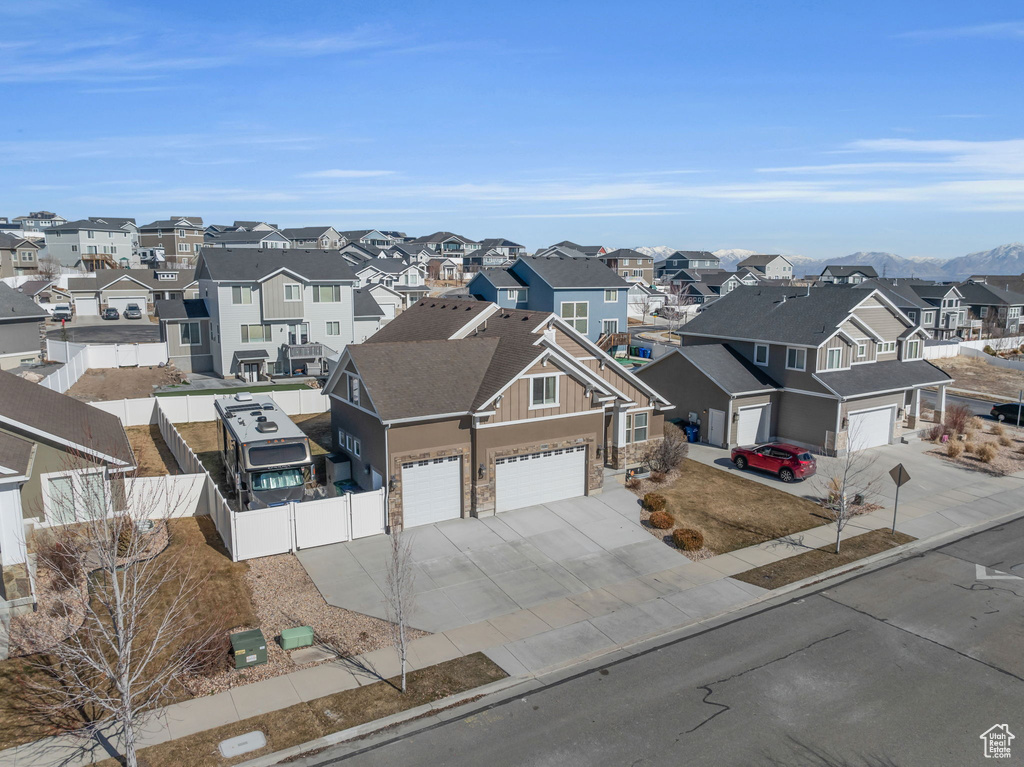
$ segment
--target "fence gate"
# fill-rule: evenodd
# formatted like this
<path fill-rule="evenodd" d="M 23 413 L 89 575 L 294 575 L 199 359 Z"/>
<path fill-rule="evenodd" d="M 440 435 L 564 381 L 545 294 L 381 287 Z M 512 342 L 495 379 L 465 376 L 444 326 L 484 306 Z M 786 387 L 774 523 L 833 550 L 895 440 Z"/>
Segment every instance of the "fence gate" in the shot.
<path fill-rule="evenodd" d="M 137 345 L 131 344 L 118 344 L 114 346 L 117 367 L 131 367 L 139 365 L 139 349 Z"/>
<path fill-rule="evenodd" d="M 349 503 L 346 495 L 332 498 L 291 504 L 294 510 L 296 546 L 301 549 L 351 540 L 349 518 Z"/>

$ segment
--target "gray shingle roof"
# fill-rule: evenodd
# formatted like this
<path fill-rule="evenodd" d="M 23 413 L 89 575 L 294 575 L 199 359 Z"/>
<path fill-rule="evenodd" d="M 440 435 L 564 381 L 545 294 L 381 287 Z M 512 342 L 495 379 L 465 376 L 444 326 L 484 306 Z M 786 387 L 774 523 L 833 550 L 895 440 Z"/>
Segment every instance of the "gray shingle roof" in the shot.
<path fill-rule="evenodd" d="M 209 313 L 204 301 L 200 299 L 174 299 L 170 300 L 159 300 L 154 303 L 155 312 L 157 317 L 162 320 L 172 320 L 205 319 L 209 318 Z"/>
<path fill-rule="evenodd" d="M 370 293 L 366 288 L 354 290 L 354 317 L 370 317 L 383 316 L 384 312 Z"/>
<path fill-rule="evenodd" d="M 388 274 L 397 274 L 410 267 L 402 258 L 382 258 L 378 257 L 367 261 L 359 265 L 358 271 L 371 267 Z"/>
<path fill-rule="evenodd" d="M 477 274 L 486 279 L 498 289 L 513 289 L 525 287 L 524 283 L 516 277 L 513 273 L 506 269 L 490 268 L 492 269 L 481 269 Z"/>
<path fill-rule="evenodd" d="M 439 243 L 452 238 L 458 239 L 464 243 L 471 243 L 475 241 L 460 235 L 447 231 L 439 231 L 427 236 L 419 237 L 413 240 L 414 243 Z"/>
<path fill-rule="evenodd" d="M 836 277 L 847 277 L 859 273 L 864 275 L 868 278 L 874 278 L 878 276 L 877 272 L 872 266 L 866 265 L 826 265 L 821 274 L 824 274 L 826 270 L 832 275 Z"/>
<path fill-rule="evenodd" d="M 311 227 L 288 228 L 280 230 L 283 235 L 290 240 L 297 240 L 316 239 L 327 233 L 332 228 L 329 226 L 309 226 Z"/>
<path fill-rule="evenodd" d="M 140 227 L 140 231 L 174 229 L 179 221 L 185 220 L 194 228 L 203 228 L 203 220 L 201 217 L 189 216 L 180 217 L 162 220 L 157 220 Z"/>
<path fill-rule="evenodd" d="M 901 281 L 875 279 L 864 281 L 853 287 L 857 289 L 868 290 L 876 289 L 883 293 L 889 300 L 902 310 L 911 309 L 924 309 L 929 308 L 929 304 L 916 293 L 912 286 Z"/>
<path fill-rule="evenodd" d="M 48 228 L 47 231 L 72 232 L 83 230 L 103 231 L 120 232 L 124 231 L 120 225 L 117 225 L 84 219 L 70 222 L 54 227 Z"/>
<path fill-rule="evenodd" d="M 724 344 L 704 344 L 682 347 L 676 351 L 730 394 L 740 394 L 779 388 L 778 384 L 757 367 Z"/>
<path fill-rule="evenodd" d="M 831 336 L 856 305 L 866 299 L 868 294 L 864 291 L 842 286 L 802 287 L 757 286 L 740 286 L 717 300 L 679 330 L 680 334 L 696 334 L 726 338 L 742 338 L 786 344 L 818 346 Z"/>
<path fill-rule="evenodd" d="M 774 260 L 781 257 L 779 254 L 756 254 L 748 257 L 737 264 L 737 267 L 748 267 L 765 266 Z"/>
<path fill-rule="evenodd" d="M 89 217 L 89 221 L 101 221 L 115 226 L 122 227 L 129 223 L 135 226 L 136 222 L 136 219 L 132 217 L 107 217 Z"/>
<path fill-rule="evenodd" d="M 4 371 L 0 371 L 0 421 L 20 424 L 87 450 L 91 449 L 129 465 L 134 465 L 134 457 L 120 419 L 113 415 L 80 401 Z"/>
<path fill-rule="evenodd" d="M 276 241 L 281 241 L 287 238 L 278 231 L 261 230 L 257 231 L 243 230 L 239 231 L 230 231 L 218 233 L 208 233 L 206 239 L 212 243 L 226 243 L 230 244 L 239 243 L 248 243 L 261 242 L 268 239 Z"/>
<path fill-rule="evenodd" d="M 23 247 L 26 245 L 37 249 L 41 247 L 39 242 L 17 235 L 11 234 L 7 232 L 0 231 L 0 249 L 12 249 L 20 245 Z"/>
<path fill-rule="evenodd" d="M 924 360 L 910 361 L 890 360 L 861 365 L 855 365 L 848 370 L 818 373 L 816 377 L 827 387 L 840 396 L 847 397 L 884 391 L 910 388 L 927 384 L 951 383 L 953 379 L 939 368 Z"/>
<path fill-rule="evenodd" d="M 260 280 L 282 269 L 286 269 L 306 279 L 326 282 L 345 281 L 358 281 L 355 273 L 336 250 L 277 249 L 223 248 L 201 248 L 196 275 L 217 281 L 239 281 L 244 282 Z"/>
<path fill-rule="evenodd" d="M 597 256 L 601 260 L 626 258 L 631 259 L 635 259 L 653 262 L 653 256 L 644 254 L 632 249 L 626 248 L 621 248 L 602 255 Z"/>
<path fill-rule="evenodd" d="M 12 472 L 16 475 L 27 476 L 28 469 L 31 462 L 34 446 L 32 442 L 4 432 L 0 432 L 0 468 L 7 471 L 0 471 L 0 481 L 6 473 Z"/>
<path fill-rule="evenodd" d="M 570 258 L 561 256 L 520 257 L 520 261 L 530 268 L 550 286 L 556 288 L 623 288 L 629 286 L 625 281 L 598 259 L 592 258 Z"/>
<path fill-rule="evenodd" d="M 16 290 L 26 296 L 34 296 L 44 290 L 49 286 L 54 284 L 54 280 L 44 279 L 39 279 L 35 280 L 29 280 L 21 283 Z"/>
<path fill-rule="evenodd" d="M 68 283 L 68 291 L 97 291 L 105 289 L 114 283 L 127 277 L 140 283 L 152 290 L 168 290 L 181 289 L 195 282 L 195 273 L 189 270 L 179 271 L 169 269 L 121 269 L 99 270 L 93 277 L 77 278 L 69 278 Z M 158 279 L 157 274 L 168 274 L 174 272 L 176 279 Z"/>
<path fill-rule="evenodd" d="M 677 259 L 682 258 L 690 260 L 711 260 L 720 261 L 719 257 L 708 251 L 698 251 L 678 250 L 671 254 L 667 259 Z"/>
<path fill-rule="evenodd" d="M 968 282 L 957 286 L 963 296 L 966 303 L 972 305 L 990 305 L 1013 306 L 1024 305 L 1024 295 L 990 285 Z"/>
<path fill-rule="evenodd" d="M 504 238 L 488 238 L 481 241 L 480 242 L 482 248 L 507 247 L 523 247 L 522 245 Z"/>
<path fill-rule="evenodd" d="M 31 298 L 3 283 L 0 283 L 0 322 L 11 320 L 17 320 L 35 318 L 42 320 L 48 316 L 46 311 L 36 304 Z"/>

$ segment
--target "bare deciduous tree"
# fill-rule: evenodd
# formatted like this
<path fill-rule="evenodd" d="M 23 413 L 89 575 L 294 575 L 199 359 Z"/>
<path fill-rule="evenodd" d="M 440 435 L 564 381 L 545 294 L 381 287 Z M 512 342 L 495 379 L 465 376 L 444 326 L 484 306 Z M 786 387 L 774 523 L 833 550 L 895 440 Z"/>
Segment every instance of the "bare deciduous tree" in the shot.
<path fill-rule="evenodd" d="M 210 644 L 190 605 L 205 581 L 187 562 L 161 551 L 167 542 L 166 513 L 181 501 L 164 484 L 131 477 L 108 479 L 99 466 L 76 456 L 75 465 L 49 484 L 46 517 L 53 525 L 36 544 L 40 582 L 80 603 L 73 606 L 82 625 L 67 627 L 68 636 L 54 638 L 52 627 L 30 626 L 21 630 L 23 644 L 41 651 L 25 660 L 36 673 L 25 676 L 25 701 L 36 716 L 58 729 L 79 734 L 82 752 L 94 750 L 97 742 L 125 765 L 137 766 L 138 733 L 145 713 L 180 696 L 182 679 L 207 660 Z"/>
<path fill-rule="evenodd" d="M 411 542 L 402 531 L 391 530 L 391 546 L 386 573 L 385 592 L 393 642 L 399 657 L 401 668 L 401 692 L 406 692 L 409 623 L 414 605 L 414 578 L 415 574 L 411 554 Z"/>
<path fill-rule="evenodd" d="M 829 459 L 828 470 L 815 475 L 822 492 L 819 503 L 827 518 L 836 525 L 836 555 L 840 552 L 842 532 L 858 510 L 873 494 L 879 480 L 879 474 L 875 467 L 875 456 L 860 448 L 859 427 L 854 427 L 847 432 L 847 451 L 842 455 Z"/>
<path fill-rule="evenodd" d="M 667 474 L 677 467 L 688 456 L 688 442 L 684 431 L 674 424 L 664 423 L 663 438 L 647 449 L 642 457 L 641 462 L 649 471 Z"/>
<path fill-rule="evenodd" d="M 48 280 L 55 280 L 62 272 L 62 264 L 55 258 L 51 256 L 45 256 L 38 259 L 37 266 L 37 273 L 40 278 Z"/>

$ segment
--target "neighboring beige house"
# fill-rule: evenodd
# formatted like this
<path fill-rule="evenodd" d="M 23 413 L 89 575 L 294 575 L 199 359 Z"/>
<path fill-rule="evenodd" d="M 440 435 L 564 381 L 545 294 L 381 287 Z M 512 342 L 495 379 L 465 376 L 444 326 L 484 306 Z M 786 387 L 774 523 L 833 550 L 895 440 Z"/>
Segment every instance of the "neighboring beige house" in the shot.
<path fill-rule="evenodd" d="M 786 279 L 792 279 L 794 275 L 792 263 L 783 256 L 774 254 L 757 254 L 748 257 L 736 265 L 737 271 L 748 269 L 758 273 L 765 279 L 775 280 Z"/>
<path fill-rule="evenodd" d="M 291 246 L 297 248 L 324 249 L 339 249 L 342 244 L 342 236 L 335 228 L 328 226 L 315 226 L 313 227 L 289 228 L 281 230 L 281 234 L 291 242 Z"/>
<path fill-rule="evenodd" d="M 347 347 L 323 390 L 331 399 L 333 447 L 350 461 L 351 477 L 365 490 L 387 487 L 391 529 L 410 527 L 462 517 L 485 516 L 517 508 L 601 492 L 606 467 L 621 469 L 638 462 L 645 451 L 661 438 L 667 401 L 562 319 L 551 312 L 504 309 L 490 302 L 426 298 L 401 314 L 365 342 Z"/>
<path fill-rule="evenodd" d="M 47 256 L 65 266 L 81 266 L 85 272 L 128 267 L 137 251 L 134 233 L 119 224 L 84 219 L 67 223 L 47 229 L 45 235 Z"/>
<path fill-rule="evenodd" d="M 749 445 L 775 439 L 826 452 L 844 452 L 852 446 L 863 449 L 896 442 L 902 428 L 919 429 L 922 388 L 938 388 L 936 409 L 941 420 L 945 407 L 945 391 L 953 379 L 922 358 L 928 333 L 878 290 L 830 286 L 811 288 L 743 286 L 707 305 L 701 313 L 680 328 L 683 346 L 639 370 L 638 377 L 664 394 L 676 406 L 675 419 L 699 426 L 701 440 L 717 446 Z"/>
<path fill-rule="evenodd" d="M 649 286 L 654 284 L 654 261 L 653 257 L 631 249 L 619 249 L 596 257 L 628 283 L 641 282 Z"/>
<path fill-rule="evenodd" d="M 144 249 L 163 248 L 167 265 L 176 265 L 183 268 L 194 266 L 196 258 L 204 242 L 204 227 L 202 218 L 194 216 L 173 216 L 168 219 L 154 221 L 139 228 L 139 246 Z"/>
<path fill-rule="evenodd" d="M 41 244 L 34 240 L 0 231 L 0 278 L 10 277 L 36 273 L 38 271 L 40 252 L 42 248 Z"/>
<path fill-rule="evenodd" d="M 101 271 L 90 277 L 68 279 L 68 289 L 78 316 L 96 316 L 110 306 L 122 313 L 129 304 L 137 304 L 144 315 L 153 313 L 155 301 L 196 298 L 198 294 L 198 284 L 191 270 L 184 271 L 167 268 L 155 269 L 122 269 Z"/>

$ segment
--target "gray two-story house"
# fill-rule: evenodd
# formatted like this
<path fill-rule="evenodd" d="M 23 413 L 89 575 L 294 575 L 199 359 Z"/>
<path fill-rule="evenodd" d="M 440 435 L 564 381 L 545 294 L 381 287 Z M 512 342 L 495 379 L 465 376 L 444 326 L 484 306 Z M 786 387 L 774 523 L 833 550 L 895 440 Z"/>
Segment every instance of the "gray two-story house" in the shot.
<path fill-rule="evenodd" d="M 327 359 L 366 334 L 356 326 L 357 303 L 361 314 L 367 315 L 372 296 L 364 296 L 357 302 L 354 294 L 358 280 L 351 267 L 339 258 L 336 251 L 289 249 L 262 250 L 222 248 L 203 248 L 197 265 L 198 303 L 185 301 L 161 302 L 157 308 L 163 338 L 168 344 L 170 358 L 182 369 L 256 381 L 274 376 L 320 375 Z"/>
<path fill-rule="evenodd" d="M 677 409 L 676 417 L 699 427 L 701 440 L 717 446 L 749 445 L 776 439 L 828 453 L 873 447 L 895 442 L 903 429 L 918 429 L 922 388 L 938 387 L 937 408 L 940 419 L 945 408 L 945 389 L 953 380 L 922 357 L 927 334 L 879 291 L 830 286 L 813 288 L 759 286 L 738 288 L 721 297 L 680 329 L 683 346 L 638 371 L 638 377 L 666 396 Z"/>
<path fill-rule="evenodd" d="M 685 269 L 696 269 L 703 270 L 720 268 L 720 259 L 711 252 L 703 251 L 676 251 L 655 266 L 656 277 L 664 277 L 678 272 Z"/>
<path fill-rule="evenodd" d="M 483 269 L 468 283 L 467 292 L 478 299 L 493 302 L 504 308 L 553 312 L 594 342 L 602 336 L 626 332 L 629 284 L 596 258 L 574 258 L 563 256 L 519 257 L 508 269 Z"/>

